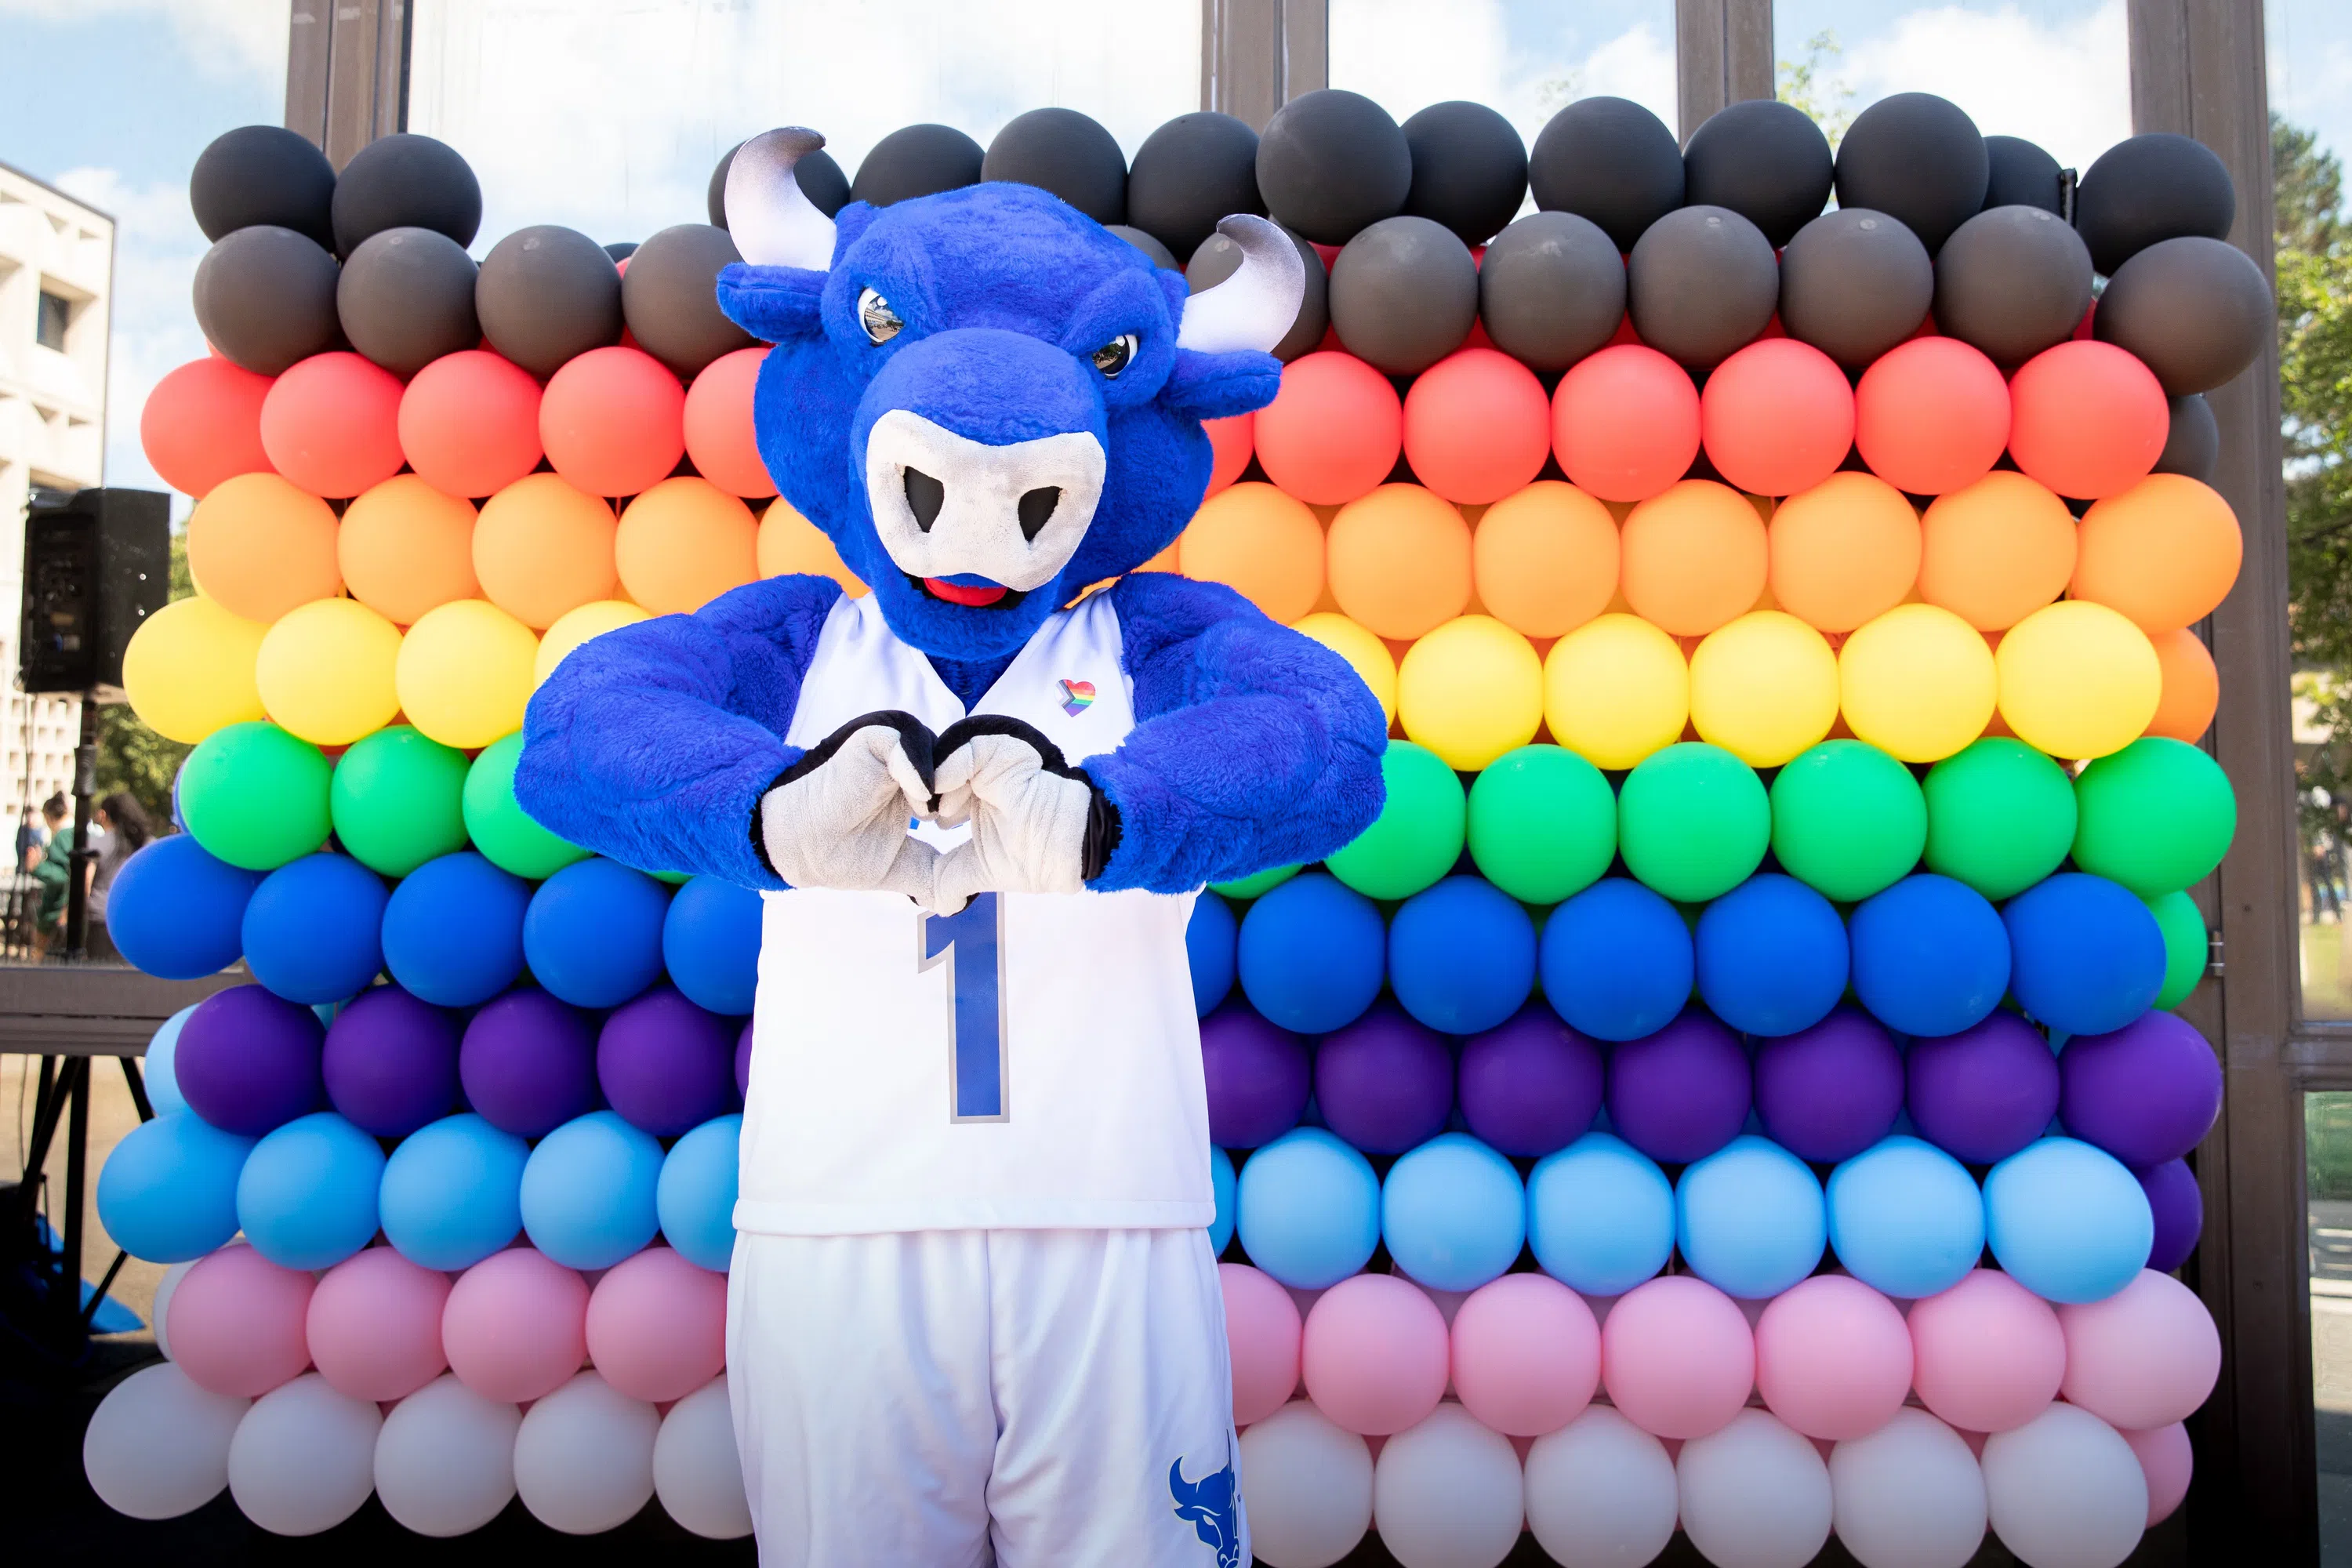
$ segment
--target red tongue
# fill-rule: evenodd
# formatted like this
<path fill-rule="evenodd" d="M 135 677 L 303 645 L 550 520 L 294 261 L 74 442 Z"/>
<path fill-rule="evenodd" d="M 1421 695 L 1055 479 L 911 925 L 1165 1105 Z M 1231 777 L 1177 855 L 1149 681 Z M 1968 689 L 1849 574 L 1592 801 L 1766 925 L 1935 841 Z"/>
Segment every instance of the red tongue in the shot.
<path fill-rule="evenodd" d="M 923 579 L 926 589 L 935 596 L 950 603 L 967 606 L 985 606 L 995 603 L 1005 595 L 1008 590 L 1000 584 L 961 585 L 934 577 Z"/>

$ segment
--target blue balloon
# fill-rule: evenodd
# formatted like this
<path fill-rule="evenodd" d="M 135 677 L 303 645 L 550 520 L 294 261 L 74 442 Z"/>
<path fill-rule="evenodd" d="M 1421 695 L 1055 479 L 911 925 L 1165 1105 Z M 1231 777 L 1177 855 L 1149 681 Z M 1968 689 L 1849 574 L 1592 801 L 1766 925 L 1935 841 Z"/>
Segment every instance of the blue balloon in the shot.
<path fill-rule="evenodd" d="M 1210 1153 L 1215 1211 L 1208 1232 L 1213 1253 L 1222 1256 L 1234 1236 L 1237 1180 L 1231 1157 L 1223 1148 L 1212 1146 Z"/>
<path fill-rule="evenodd" d="M 1673 1021 L 1691 997 L 1696 972 L 1692 931 L 1674 906 L 1658 893 L 1626 877 L 1605 878 L 1554 909 L 1542 932 L 1540 964 L 1544 996 L 1570 1026 L 1598 1039 L 1622 1043 L 1652 1035 Z"/>
<path fill-rule="evenodd" d="M 465 1269 L 509 1246 L 521 1231 L 520 1188 L 530 1149 L 524 1140 L 497 1129 L 478 1115 L 462 1112 L 429 1123 L 403 1141 L 388 1158 L 380 1187 L 381 1225 L 390 1244 L 410 1260 L 428 1268 L 452 1272 Z"/>
<path fill-rule="evenodd" d="M 1822 1184 L 1808 1166 L 1790 1152 L 1762 1137 L 1748 1133 L 1685 1170 L 1675 1188 L 1676 1239 L 1685 1260 L 1696 1276 L 1738 1300 L 1759 1300 L 1774 1297 L 1810 1276 L 1821 1261 L 1828 1238 L 1827 1209 Z"/>
<path fill-rule="evenodd" d="M 1187 926 L 1186 943 L 1197 1016 L 1205 1016 L 1228 996 L 1236 977 L 1238 925 L 1228 903 L 1213 891 L 1203 889 L 1198 896 Z"/>
<path fill-rule="evenodd" d="M 1257 1012 L 1282 1028 L 1303 1034 L 1329 1033 L 1358 1018 L 1379 994 L 1383 976 L 1386 934 L 1377 905 L 1326 873 L 1304 873 L 1257 898 L 1242 921 L 1237 945 L 1237 971 L 1244 993 Z"/>
<path fill-rule="evenodd" d="M 1534 1257 L 1543 1270 L 1585 1296 L 1619 1296 L 1662 1272 L 1671 1257 L 1675 1240 L 1675 1196 L 1660 1166 L 1618 1138 L 1605 1132 L 1587 1132 L 1567 1147 L 1537 1162 L 1528 1182 L 1528 1233 Z"/>
<path fill-rule="evenodd" d="M 142 1259 L 166 1264 L 194 1259 L 226 1243 L 237 1230 L 236 1195 L 240 1173 L 255 1141 L 218 1130 L 185 1110 L 142 1123 L 123 1137 L 106 1158 L 98 1177 L 96 1198 L 100 1222 L 117 1246 Z"/>
<path fill-rule="evenodd" d="M 1786 874 L 1759 874 L 1710 903 L 1699 917 L 1695 940 L 1696 987 L 1706 1006 L 1734 1029 L 1755 1036 L 1778 1037 L 1799 1033 L 1825 1018 L 1845 993 L 1849 972 L 1848 935 L 1835 908 L 1822 894 Z"/>
<path fill-rule="evenodd" d="M 2011 981 L 2011 950 L 2000 917 L 1979 893 L 1953 879 L 1924 872 L 1907 877 L 1856 906 L 1849 921 L 1853 990 L 1865 1009 L 1893 1030 L 1916 1037 L 1939 1037 L 1961 1032 L 1980 1021 L 1999 1005 Z"/>
<path fill-rule="evenodd" d="M 657 1141 L 607 1109 L 578 1117 L 550 1132 L 530 1152 L 520 1187 L 520 1215 L 531 1244 L 563 1266 L 583 1270 L 608 1268 L 648 1245 L 659 1228 L 657 1189 L 664 1153 Z"/>
<path fill-rule="evenodd" d="M 308 1005 L 334 1004 L 368 987 L 383 968 L 382 925 L 389 895 L 379 875 L 348 855 L 321 852 L 299 858 L 267 874 L 253 895 L 242 919 L 242 939 L 246 960 L 256 980 L 276 994 Z"/>
<path fill-rule="evenodd" d="M 1466 1132 L 1444 1132 L 1395 1160 L 1382 1186 L 1382 1237 L 1399 1270 L 1429 1289 L 1470 1291 L 1506 1273 L 1520 1253 L 1527 1236 L 1527 1194 L 1516 1170 L 1507 1158 Z"/>
<path fill-rule="evenodd" d="M 320 1111 L 299 1118 L 265 1135 L 247 1160 L 237 1184 L 236 1214 L 246 1237 L 264 1257 L 286 1268 L 326 1269 L 366 1247 L 380 1227 L 379 1194 L 387 1161 L 375 1139 L 333 1111 Z"/>
<path fill-rule="evenodd" d="M 107 902 L 107 933 L 127 962 L 147 973 L 172 980 L 190 980 L 214 973 L 237 962 L 242 943 L 241 926 L 248 902 L 261 881 L 260 874 L 228 865 L 205 851 L 192 836 L 183 833 L 152 841 L 124 861 L 110 889 Z"/>
<path fill-rule="evenodd" d="M 1396 912 L 1389 931 L 1389 977 L 1399 1002 L 1418 1022 L 1441 1032 L 1467 1036 L 1496 1027 L 1520 1009 L 1533 990 L 1537 968 L 1537 935 L 1530 918 L 1519 902 L 1479 877 L 1451 875 L 1405 900 Z"/>
<path fill-rule="evenodd" d="M 1250 1261 L 1279 1282 L 1297 1289 L 1323 1289 L 1361 1270 L 1380 1244 L 1381 1184 L 1367 1158 L 1325 1130 L 1298 1127 L 1256 1151 L 1240 1169 L 1235 1199 L 1238 1235 Z"/>
<path fill-rule="evenodd" d="M 597 856 L 566 867 L 547 879 L 532 895 L 523 924 L 524 953 L 533 976 L 549 993 L 575 1006 L 612 1008 L 643 993 L 662 976 L 668 889 L 647 875 Z"/>
<path fill-rule="evenodd" d="M 530 899 L 530 886 L 478 854 L 467 850 L 440 857 L 418 868 L 396 886 L 385 909 L 382 937 L 386 966 L 394 980 L 419 998 L 440 1006 L 471 1006 L 487 1001 L 510 986 L 523 971 L 523 919 Z"/>
<path fill-rule="evenodd" d="M 1856 1278 L 1890 1297 L 1918 1300 L 1951 1287 L 1978 1265 L 1984 1248 L 1985 1223 L 1983 1197 L 1967 1169 L 1948 1154 L 1914 1136 L 1896 1133 L 1833 1168 L 1827 1187 L 1830 1243 L 1840 1262 Z"/>
<path fill-rule="evenodd" d="M 656 1208 L 661 1233 L 681 1257 L 705 1269 L 723 1273 L 729 1270 L 736 1233 L 732 1216 L 739 1188 L 739 1154 L 742 1121 L 740 1113 L 730 1113 L 704 1122 L 677 1139 L 664 1160 L 656 1182 Z"/>
<path fill-rule="evenodd" d="M 708 1011 L 728 1016 L 747 1016 L 753 1010 L 764 908 L 759 892 L 713 876 L 697 876 L 683 885 L 670 900 L 662 923 L 661 959 L 677 988 L 690 1001 Z"/>
<path fill-rule="evenodd" d="M 2128 1169 L 2105 1152 L 2073 1138 L 2046 1136 L 1992 1167 L 1983 1188 L 1990 1246 L 2001 1268 L 2035 1295 L 2063 1305 L 2103 1300 L 2128 1285 L 2147 1264 L 2154 1240 L 2154 1217 L 2145 1190 Z"/>
<path fill-rule="evenodd" d="M 2097 876 L 2074 871 L 2053 876 L 2011 900 L 2001 913 L 2016 959 L 2010 984 L 2023 1010 L 2056 1032 L 2071 1035 L 2102 1034 L 2123 1027 L 2151 1007 L 2162 987 L 2167 955 L 2161 931 L 2149 906 L 2119 884 Z"/>
<path fill-rule="evenodd" d="M 177 1043 L 184 1026 L 198 1006 L 194 1003 L 168 1017 L 151 1039 L 144 1054 L 143 1082 L 151 1106 L 157 1118 L 189 1110 L 176 1082 L 175 1064 Z"/>

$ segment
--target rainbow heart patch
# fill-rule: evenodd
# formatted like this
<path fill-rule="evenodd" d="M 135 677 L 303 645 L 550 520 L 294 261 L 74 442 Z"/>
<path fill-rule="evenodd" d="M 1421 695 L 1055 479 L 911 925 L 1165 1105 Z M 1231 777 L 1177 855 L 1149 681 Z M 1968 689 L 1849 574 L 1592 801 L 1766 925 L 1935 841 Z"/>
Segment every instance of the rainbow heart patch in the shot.
<path fill-rule="evenodd" d="M 1068 715 L 1075 717 L 1092 705 L 1097 689 L 1092 681 L 1064 679 L 1058 682 L 1064 695 L 1062 705 Z"/>

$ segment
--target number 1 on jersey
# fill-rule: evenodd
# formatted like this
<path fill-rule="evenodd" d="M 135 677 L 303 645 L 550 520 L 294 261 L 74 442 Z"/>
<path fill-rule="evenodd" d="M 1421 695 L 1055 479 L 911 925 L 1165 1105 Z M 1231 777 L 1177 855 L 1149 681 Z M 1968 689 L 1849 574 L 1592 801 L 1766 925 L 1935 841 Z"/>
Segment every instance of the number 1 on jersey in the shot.
<path fill-rule="evenodd" d="M 1006 1090 L 1006 1045 L 1002 994 L 1001 901 L 995 892 L 982 892 L 951 917 L 918 913 L 918 972 L 948 965 L 951 1122 L 1009 1121 Z"/>

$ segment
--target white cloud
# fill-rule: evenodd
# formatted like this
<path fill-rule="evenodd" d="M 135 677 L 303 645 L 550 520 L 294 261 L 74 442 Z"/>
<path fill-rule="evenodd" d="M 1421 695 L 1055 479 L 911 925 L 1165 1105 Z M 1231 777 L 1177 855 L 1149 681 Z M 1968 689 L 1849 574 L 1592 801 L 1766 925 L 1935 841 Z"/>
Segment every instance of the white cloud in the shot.
<path fill-rule="evenodd" d="M 110 16 L 163 20 L 174 29 L 194 62 L 201 68 L 222 75 L 253 72 L 282 79 L 286 62 L 289 27 L 289 0 L 0 0 L 0 15 L 29 17 L 46 23 L 86 23 Z"/>
<path fill-rule="evenodd" d="M 1906 12 L 1883 34 L 1847 41 L 1844 57 L 1828 74 L 1856 89 L 1852 106 L 1857 111 L 1881 97 L 1907 90 L 1938 93 L 1961 106 L 1984 133 L 2017 135 L 2039 143 L 2063 165 L 2084 170 L 2106 148 L 2132 133 L 2125 0 L 2104 0 L 2095 11 L 2060 23 L 2037 20 L 2010 4 L 1992 8 L 1950 5 Z"/>

